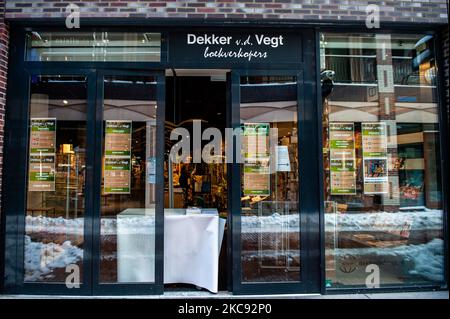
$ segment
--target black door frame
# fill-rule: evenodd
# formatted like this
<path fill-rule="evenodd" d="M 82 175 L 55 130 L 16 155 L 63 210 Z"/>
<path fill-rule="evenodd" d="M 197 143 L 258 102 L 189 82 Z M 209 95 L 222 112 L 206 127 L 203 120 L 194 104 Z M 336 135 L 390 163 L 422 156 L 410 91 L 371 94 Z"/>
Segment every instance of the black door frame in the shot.
<path fill-rule="evenodd" d="M 305 107 L 311 108 L 304 123 L 312 133 L 311 140 L 317 142 L 316 151 L 308 155 L 317 160 L 314 166 L 309 160 L 311 170 L 310 174 L 314 180 L 313 187 L 307 191 L 317 201 L 315 206 L 309 206 L 308 213 L 319 212 L 319 219 L 310 217 L 310 221 L 321 233 L 313 234 L 309 238 L 312 258 L 321 260 L 319 269 L 311 269 L 312 279 L 309 292 L 333 293 L 325 288 L 325 248 L 322 194 L 322 188 L 315 188 L 315 184 L 322 185 L 321 127 L 320 74 L 320 63 L 319 32 L 363 32 L 365 22 L 348 22 L 334 25 L 325 21 L 319 25 L 302 21 L 250 23 L 246 21 L 201 20 L 195 21 L 179 20 L 135 19 L 130 23 L 129 19 L 119 19 L 112 24 L 110 19 L 98 19 L 85 22 L 80 31 L 104 30 L 129 31 L 133 30 L 162 32 L 161 62 L 41 62 L 25 61 L 25 33 L 32 30 L 54 31 L 63 29 L 64 19 L 49 21 L 24 19 L 10 22 L 10 47 L 8 69 L 8 82 L 4 145 L 2 197 L 2 209 L 0 231 L 0 257 L 0 290 L 5 293 L 69 294 L 73 292 L 66 289 L 59 291 L 55 288 L 30 285 L 24 286 L 19 279 L 20 275 L 17 263 L 23 241 L 20 230 L 24 226 L 22 218 L 25 207 L 24 187 L 27 177 L 27 143 L 28 125 L 26 121 L 28 108 L 28 85 L 26 78 L 31 71 L 44 75 L 57 70 L 68 70 L 67 74 L 75 75 L 75 70 L 88 73 L 103 69 L 132 70 L 163 70 L 169 68 L 223 68 L 238 71 L 242 69 L 260 70 L 265 69 L 303 69 L 304 81 Z M 244 28 L 261 31 L 271 29 L 301 33 L 303 50 L 298 65 L 290 66 L 283 64 L 256 63 L 251 65 L 245 63 L 233 65 L 218 65 L 203 61 L 195 61 L 191 64 L 182 64 L 170 60 L 167 50 L 168 33 L 186 29 L 214 31 L 218 29 L 237 30 Z M 448 115 L 445 106 L 444 89 L 443 58 L 440 50 L 436 50 L 439 68 L 439 102 L 441 133 L 441 145 L 448 141 Z M 392 23 L 372 32 L 393 33 L 406 33 L 423 32 L 438 35 L 440 27 L 432 24 L 416 25 Z M 448 181 L 444 178 L 449 175 L 446 166 L 448 159 L 448 149 L 442 148 L 441 167 L 443 171 L 444 217 L 444 229 L 445 247 L 448 248 L 448 233 L 446 212 L 448 212 Z M 244 293 L 235 282 L 230 282 L 230 291 L 237 293 Z M 445 248 L 445 283 L 448 279 L 448 252 Z M 254 292 L 284 293 L 281 290 L 266 288 Z M 343 290 L 357 292 L 362 289 L 337 289 L 336 293 Z M 72 289 L 74 294 L 81 295 L 80 289 Z M 401 287 L 400 290 L 411 290 L 415 287 Z M 320 282 L 322 286 L 317 289 L 315 282 Z M 440 48 L 438 37 L 435 48 Z"/>
<path fill-rule="evenodd" d="M 25 61 L 25 36 L 28 29 L 19 26 L 11 29 L 11 56 L 10 63 L 12 72 L 9 78 L 8 109 L 5 131 L 5 148 L 9 153 L 17 151 L 17 156 L 5 156 L 4 173 L 5 180 L 9 180 L 8 186 L 3 184 L 4 193 L 5 239 L 6 254 L 4 291 L 8 293 L 32 293 L 88 295 L 92 293 L 101 295 L 162 293 L 163 266 L 157 273 L 154 279 L 160 278 L 160 285 L 111 284 L 98 284 L 98 254 L 99 230 L 99 220 L 94 217 L 99 214 L 99 181 L 102 175 L 94 167 L 99 167 L 102 123 L 102 84 L 101 75 L 131 75 L 135 74 L 156 75 L 158 79 L 158 95 L 157 128 L 164 127 L 165 115 L 165 80 L 164 69 L 171 68 L 214 69 L 218 68 L 231 69 L 233 73 L 240 72 L 257 73 L 263 70 L 266 75 L 273 70 L 279 74 L 296 70 L 303 70 L 305 92 L 304 103 L 310 110 L 314 109 L 316 94 L 315 62 L 314 52 L 316 43 L 313 30 L 298 30 L 302 40 L 302 53 L 296 65 L 286 64 L 247 64 L 223 65 L 202 61 L 196 61 L 188 65 L 169 60 L 167 50 L 167 32 L 162 31 L 161 62 L 140 63 L 135 62 L 47 62 Z M 90 74 L 89 95 L 90 113 L 90 130 L 96 134 L 89 134 L 89 154 L 96 154 L 91 157 L 90 175 L 91 181 L 90 210 L 86 212 L 85 236 L 90 238 L 89 247 L 90 251 L 87 262 L 93 265 L 93 272 L 84 277 L 91 286 L 83 291 L 79 289 L 67 289 L 64 285 L 44 284 L 23 284 L 18 275 L 17 263 L 22 263 L 23 253 L 19 251 L 23 244 L 23 236 L 24 220 L 20 222 L 25 207 L 26 165 L 26 149 L 24 145 L 28 140 L 28 123 L 24 113 L 28 112 L 28 89 L 23 89 L 28 69 L 37 75 L 56 74 Z M 270 285 L 258 285 L 256 289 L 242 290 L 232 267 L 228 270 L 234 279 L 228 281 L 228 289 L 236 294 L 247 293 L 273 293 L 300 292 L 297 287 L 287 289 Z M 157 164 L 159 171 L 163 172 L 164 130 L 160 129 L 157 137 L 159 142 Z M 317 267 L 304 291 L 317 291 L 320 283 L 319 271 Z M 157 260 L 162 263 L 163 245 L 162 240 L 157 248 Z M 228 248 L 229 264 L 233 262 L 236 255 L 230 244 Z M 232 178 L 232 190 L 240 189 L 240 178 Z M 159 237 L 163 232 L 163 212 L 159 211 Z M 228 81 L 230 90 L 227 94 L 230 102 L 235 95 L 232 83 Z M 32 30 L 56 30 L 52 27 L 37 27 Z M 317 213 L 318 202 L 310 209 L 310 213 Z M 308 115 L 308 123 L 314 122 L 314 116 Z M 162 174 L 156 184 L 163 185 Z M 317 228 L 317 240 L 319 244 L 319 228 Z M 230 236 L 229 242 L 233 243 L 234 236 Z M 234 223 L 232 213 L 229 221 Z M 313 197 L 318 197 L 319 191 Z M 316 255 L 320 257 L 320 250 Z M 7 264 L 14 261 L 12 265 Z"/>
<path fill-rule="evenodd" d="M 103 121 L 104 76 L 150 76 L 155 78 L 156 82 L 156 101 L 157 105 L 156 116 L 156 168 L 157 172 L 163 172 L 164 164 L 164 145 L 165 141 L 164 136 L 165 110 L 165 78 L 164 71 L 143 71 L 112 69 L 104 69 L 96 71 L 96 97 L 95 140 L 95 155 L 94 172 L 93 193 L 94 203 L 92 219 L 93 223 L 92 274 L 92 293 L 95 295 L 124 295 L 163 294 L 163 264 L 164 258 L 163 254 L 164 222 L 164 178 L 163 174 L 156 174 L 156 181 L 155 238 L 155 283 L 100 283 L 101 227 L 101 188 L 102 176 L 101 169 L 102 165 Z"/>
<path fill-rule="evenodd" d="M 6 235 L 6 241 L 10 240 L 16 242 L 5 247 L 5 253 L 9 256 L 8 261 L 9 265 L 5 270 L 5 291 L 11 293 L 44 294 L 90 295 L 91 291 L 91 285 L 92 275 L 90 266 L 92 254 L 92 230 L 93 196 L 92 187 L 88 187 L 93 181 L 94 174 L 93 170 L 94 156 L 93 157 L 95 124 L 94 118 L 95 114 L 95 71 L 87 69 L 41 69 L 27 68 L 20 73 L 20 80 L 14 86 L 13 94 L 21 94 L 17 101 L 21 107 L 10 108 L 7 116 L 15 118 L 14 127 L 9 127 L 5 130 L 9 137 L 8 152 L 15 152 L 14 160 L 7 155 L 5 163 L 5 170 L 9 176 L 9 182 L 6 188 L 7 198 L 4 203 L 5 219 L 5 227 L 12 226 L 11 233 L 7 228 Z M 86 76 L 87 97 L 86 119 L 87 141 L 85 193 L 84 232 L 82 281 L 79 288 L 67 288 L 65 283 L 24 282 L 24 241 L 26 222 L 26 204 L 28 173 L 29 123 L 30 99 L 30 81 L 33 76 L 59 76 Z M 8 193 L 13 189 L 14 193 Z"/>
<path fill-rule="evenodd" d="M 47 67 L 23 67 L 22 72 L 14 72 L 9 81 L 11 85 L 8 103 L 8 120 L 5 129 L 5 147 L 10 155 L 5 156 L 4 169 L 4 177 L 8 182 L 8 187 L 4 184 L 3 203 L 5 244 L 5 267 L 4 292 L 15 294 L 83 295 L 159 294 L 163 292 L 163 190 L 163 175 L 157 173 L 156 184 L 155 264 L 155 283 L 118 284 L 99 284 L 100 210 L 102 137 L 103 123 L 103 75 L 142 75 L 155 77 L 157 84 L 157 154 L 156 163 L 158 171 L 163 171 L 164 156 L 165 80 L 164 71 L 141 71 L 117 69 L 83 69 L 54 67 L 50 65 Z M 28 171 L 28 155 L 30 90 L 30 79 L 34 76 L 53 76 L 51 75 L 86 76 L 87 111 L 86 118 L 87 141 L 85 197 L 83 259 L 82 281 L 79 288 L 67 288 L 65 283 L 37 282 L 24 282 L 24 247 L 27 175 Z"/>
<path fill-rule="evenodd" d="M 298 282 L 262 282 L 242 283 L 241 246 L 241 167 L 236 158 L 238 154 L 234 154 L 231 173 L 232 177 L 231 198 L 232 226 L 232 240 L 233 294 L 262 294 L 285 293 L 311 293 L 320 291 L 320 274 L 316 272 L 320 267 L 320 254 L 316 253 L 315 243 L 319 243 L 318 236 L 320 232 L 319 223 L 320 215 L 317 206 L 319 197 L 316 191 L 320 185 L 317 176 L 318 166 L 317 151 L 314 144 L 307 141 L 318 135 L 315 118 L 315 104 L 308 103 L 308 98 L 305 94 L 306 86 L 303 69 L 295 70 L 272 70 L 231 70 L 231 123 L 233 130 L 240 128 L 240 80 L 242 76 L 295 76 L 297 83 L 297 119 L 298 141 L 298 175 L 300 184 L 298 197 L 300 220 L 300 258 L 301 262 L 300 271 L 300 277 Z"/>

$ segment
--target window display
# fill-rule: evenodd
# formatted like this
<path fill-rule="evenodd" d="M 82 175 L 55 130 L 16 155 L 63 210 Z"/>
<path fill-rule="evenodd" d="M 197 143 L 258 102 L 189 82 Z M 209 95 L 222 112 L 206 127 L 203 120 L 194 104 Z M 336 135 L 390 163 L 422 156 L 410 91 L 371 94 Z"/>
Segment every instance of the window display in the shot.
<path fill-rule="evenodd" d="M 333 87 L 323 99 L 323 135 L 326 260 L 326 284 L 328 288 L 351 287 L 366 287 L 366 277 L 376 269 L 380 287 L 404 285 L 439 284 L 444 280 L 444 245 L 439 133 L 435 59 L 433 37 L 422 35 L 374 35 L 323 33 L 321 37 L 321 68 L 332 77 Z M 337 192 L 335 160 L 336 144 L 336 125 L 354 127 L 355 184 L 354 193 Z"/>
<path fill-rule="evenodd" d="M 26 61 L 83 61 L 114 62 L 118 61 L 125 62 L 147 62 L 160 61 L 161 57 L 161 33 L 117 32 L 58 32 L 34 31 L 26 33 L 27 46 Z"/>

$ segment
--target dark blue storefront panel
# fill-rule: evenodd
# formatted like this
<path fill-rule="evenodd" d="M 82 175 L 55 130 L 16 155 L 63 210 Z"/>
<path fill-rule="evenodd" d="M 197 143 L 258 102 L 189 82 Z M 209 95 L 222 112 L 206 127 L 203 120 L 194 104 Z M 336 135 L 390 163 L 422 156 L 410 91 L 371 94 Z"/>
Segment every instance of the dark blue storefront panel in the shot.
<path fill-rule="evenodd" d="M 11 28 L 11 35 L 7 111 L 5 123 L 5 141 L 3 173 L 1 226 L 1 290 L 10 293 L 51 293 L 60 294 L 67 289 L 52 289 L 43 284 L 23 287 L 23 256 L 25 223 L 28 133 L 29 74 L 85 74 L 90 77 L 90 83 L 99 70 L 107 70 L 108 75 L 122 74 L 131 70 L 158 71 L 158 99 L 161 106 L 158 110 L 158 127 L 164 126 L 164 83 L 162 79 L 165 69 L 232 69 L 227 81 L 229 110 L 227 125 L 236 126 L 240 124 L 239 105 L 242 92 L 239 83 L 239 75 L 296 75 L 300 85 L 282 87 L 285 92 L 270 89 L 259 93 L 269 100 L 277 95 L 296 94 L 299 107 L 299 141 L 300 185 L 302 258 L 306 261 L 302 266 L 302 285 L 242 285 L 240 262 L 240 170 L 238 165 L 229 165 L 230 198 L 229 203 L 229 225 L 233 225 L 228 247 L 229 273 L 233 278 L 230 287 L 235 293 L 267 293 L 324 292 L 324 248 L 322 202 L 322 156 L 320 80 L 318 31 L 297 27 L 293 24 L 281 27 L 272 25 L 260 26 L 254 25 L 237 26 L 229 25 L 203 27 L 173 26 L 151 27 L 151 32 L 162 32 L 161 62 L 142 63 L 138 62 L 25 62 L 25 29 L 23 25 Z M 92 265 L 98 262 L 98 256 L 87 256 L 86 262 L 91 264 L 82 293 L 89 294 L 135 294 L 133 285 L 124 287 L 95 286 L 94 281 L 99 278 Z M 86 215 L 85 233 L 91 250 L 98 254 L 98 248 L 93 241 L 98 239 L 98 202 L 94 202 Z M 92 142 L 98 142 L 100 120 L 99 115 L 101 101 L 96 96 L 99 90 L 95 85 L 91 85 L 88 101 L 90 108 L 97 107 L 91 114 L 89 130 L 98 132 L 88 138 Z M 150 31 L 142 27 L 132 26 L 98 27 L 101 23 L 85 27 L 82 31 L 97 30 L 129 31 L 133 30 Z M 164 134 L 158 134 L 159 154 L 158 166 L 160 173 L 158 183 L 163 183 L 163 171 Z M 91 168 L 91 184 L 98 183 L 100 167 Z M 92 158 L 99 166 L 99 150 L 91 142 Z M 156 249 L 157 258 L 162 266 L 163 246 L 161 242 Z M 50 31 L 61 31 L 62 26 L 36 27 Z M 155 286 L 147 293 L 162 293 L 162 286 Z M 97 191 L 88 194 L 93 201 L 98 201 L 98 184 Z M 159 236 L 163 236 L 162 218 L 158 218 Z M 158 203 L 161 208 L 163 191 L 161 186 L 158 193 L 161 197 Z M 163 279 L 163 266 L 156 276 Z M 442 136 L 443 144 L 447 141 L 447 136 Z M 449 158 L 446 151 L 443 163 Z M 138 293 L 146 293 L 144 286 Z M 247 97 L 251 102 L 252 97 L 250 93 Z M 362 30 L 359 26 L 353 30 Z"/>

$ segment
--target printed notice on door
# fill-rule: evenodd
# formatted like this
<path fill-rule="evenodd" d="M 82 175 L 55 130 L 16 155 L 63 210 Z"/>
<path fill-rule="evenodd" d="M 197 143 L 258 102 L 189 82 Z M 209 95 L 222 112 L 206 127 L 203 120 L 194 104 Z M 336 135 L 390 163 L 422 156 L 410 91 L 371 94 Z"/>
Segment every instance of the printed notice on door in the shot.
<path fill-rule="evenodd" d="M 30 154 L 55 154 L 56 132 L 56 118 L 32 118 L 30 121 Z"/>
<path fill-rule="evenodd" d="M 362 133 L 363 163 L 364 181 L 364 194 L 387 194 L 389 185 L 388 180 L 388 169 L 387 146 L 387 130 L 386 123 L 381 122 L 377 123 L 362 123 L 361 126 Z"/>
<path fill-rule="evenodd" d="M 28 182 L 28 191 L 55 191 L 55 156 L 56 134 L 56 118 L 31 118 L 30 123 L 29 161 Z"/>
<path fill-rule="evenodd" d="M 277 158 L 276 166 L 276 170 L 279 172 L 289 172 L 292 170 L 291 169 L 288 146 L 286 145 L 281 145 L 276 147 L 276 160 Z"/>
<path fill-rule="evenodd" d="M 330 123 L 329 128 L 330 154 L 330 173 L 331 195 L 356 195 L 356 181 L 355 158 L 354 123 Z"/>
<path fill-rule="evenodd" d="M 130 169 L 131 163 L 130 158 L 105 158 L 104 181 L 104 192 L 107 194 L 130 194 Z"/>
<path fill-rule="evenodd" d="M 131 172 L 131 145 L 132 121 L 126 120 L 108 120 L 105 124 L 105 141 L 104 186 L 104 194 L 130 194 Z"/>
<path fill-rule="evenodd" d="M 106 121 L 105 132 L 105 156 L 131 156 L 131 135 L 132 121 L 114 121 L 110 120 Z"/>
<path fill-rule="evenodd" d="M 244 195 L 259 196 L 270 196 L 270 149 L 269 140 L 270 124 L 266 123 L 247 123 L 242 126 L 242 143 L 244 154 L 244 166 L 243 170 L 244 174 Z"/>
<path fill-rule="evenodd" d="M 28 191 L 55 191 L 55 155 L 30 155 L 29 160 L 29 176 Z"/>

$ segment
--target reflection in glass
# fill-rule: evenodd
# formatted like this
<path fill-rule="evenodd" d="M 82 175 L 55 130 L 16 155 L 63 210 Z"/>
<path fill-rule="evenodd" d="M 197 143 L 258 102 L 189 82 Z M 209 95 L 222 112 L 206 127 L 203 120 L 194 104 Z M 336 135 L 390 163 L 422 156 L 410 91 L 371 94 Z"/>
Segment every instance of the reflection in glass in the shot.
<path fill-rule="evenodd" d="M 106 32 L 43 32 L 34 31 L 27 33 L 27 55 L 26 57 L 28 61 L 67 61 L 128 62 L 156 62 L 160 61 L 161 49 L 161 33 L 155 33 Z"/>
<path fill-rule="evenodd" d="M 86 79 L 82 77 L 60 76 L 33 76 L 31 80 L 29 134 L 27 203 L 24 266 L 24 281 L 29 282 L 66 282 L 66 267 L 70 265 L 78 266 L 82 276 L 84 208 L 86 156 Z"/>
<path fill-rule="evenodd" d="M 335 73 L 333 89 L 323 96 L 323 109 L 324 183 L 326 235 L 326 283 L 329 288 L 348 286 L 366 286 L 367 269 L 379 269 L 380 283 L 374 287 L 390 285 L 440 283 L 444 278 L 443 222 L 438 115 L 435 80 L 436 69 L 432 37 L 423 35 L 397 35 L 321 34 L 321 69 L 329 74 Z"/>
<path fill-rule="evenodd" d="M 123 282 L 154 282 L 155 244 L 155 194 L 156 172 L 156 83 L 154 77 L 126 76 L 113 76 L 104 78 L 103 127 L 103 140 L 101 208 L 101 244 L 100 267 L 100 282 L 104 283 Z"/>
<path fill-rule="evenodd" d="M 300 240 L 298 154 L 297 109 L 297 85 L 295 77 L 241 77 L 241 100 L 240 109 L 242 162 L 241 166 L 242 178 L 241 201 L 242 209 L 241 224 L 242 258 L 242 282 L 280 282 L 300 280 Z"/>

